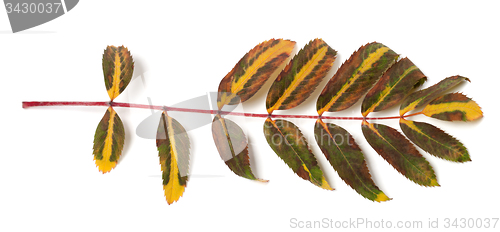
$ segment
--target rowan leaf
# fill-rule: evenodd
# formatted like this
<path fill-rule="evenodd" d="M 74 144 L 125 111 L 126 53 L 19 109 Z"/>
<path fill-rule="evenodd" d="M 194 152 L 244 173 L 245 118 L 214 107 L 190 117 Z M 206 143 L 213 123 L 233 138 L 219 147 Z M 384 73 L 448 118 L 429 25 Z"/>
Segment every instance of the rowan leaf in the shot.
<path fill-rule="evenodd" d="M 410 180 L 422 186 L 439 186 L 435 173 L 432 167 L 428 162 L 404 136 L 396 130 L 388 126 L 380 124 L 370 123 L 363 121 L 362 126 L 362 130 L 365 137 L 368 142 L 376 152 L 380 155 L 400 173 Z"/>
<path fill-rule="evenodd" d="M 367 116 L 371 112 L 378 112 L 398 104 L 408 95 L 409 91 L 417 85 L 421 85 L 427 79 L 423 73 L 407 58 L 403 58 L 397 62 L 390 68 L 387 71 L 367 94 L 362 102 L 361 111 L 363 116 Z"/>
<path fill-rule="evenodd" d="M 123 46 L 118 47 L 112 46 L 108 46 L 104 52 L 102 62 L 104 78 L 106 89 L 112 102 L 118 95 L 122 93 L 127 86 L 131 80 L 134 68 L 134 64 L 133 59 L 128 49 Z"/>
<path fill-rule="evenodd" d="M 242 129 L 237 124 L 230 120 L 224 118 L 219 115 L 216 115 L 212 123 L 212 133 L 215 144 L 222 159 L 230 169 L 232 171 L 237 175 L 248 179 L 266 182 L 268 181 L 256 178 L 251 169 L 248 152 L 248 141 Z"/>
<path fill-rule="evenodd" d="M 297 126 L 290 122 L 285 120 L 272 120 L 271 118 L 267 118 L 264 124 L 264 134 L 269 145 L 280 158 L 300 177 L 324 189 L 333 190 L 329 185 L 324 176 L 322 171 L 319 166 L 317 161 L 310 149 L 305 138 Z"/>
<path fill-rule="evenodd" d="M 391 200 L 375 185 L 372 179 L 363 154 L 361 150 L 354 140 L 351 134 L 341 127 L 331 123 L 324 123 L 320 118 L 316 122 L 314 131 L 316 141 L 333 168 L 337 171 L 342 180 L 362 196 L 370 200 L 379 202 Z"/>
<path fill-rule="evenodd" d="M 156 144 L 159 156 L 159 160 L 162 172 L 164 194 L 168 204 L 178 201 L 183 194 L 188 180 L 188 176 L 190 148 L 190 142 L 186 131 L 180 123 L 171 117 L 165 112 L 163 112 L 160 118 L 157 133 Z"/>
<path fill-rule="evenodd" d="M 400 107 L 400 111 L 399 112 L 401 116 L 410 111 L 419 107 L 425 106 L 438 96 L 465 80 L 471 82 L 468 78 L 456 75 L 458 76 L 449 77 L 444 79 L 438 83 L 432 86 L 422 90 L 420 90 L 409 95 L 402 103 Z"/>
<path fill-rule="evenodd" d="M 234 67 L 222 80 L 219 85 L 217 102 L 219 109 L 228 104 L 231 105 L 246 101 L 254 95 L 265 83 L 276 69 L 277 70 L 290 55 L 295 45 L 294 41 L 279 39 L 272 39 L 259 44 L 242 57 L 238 63 Z"/>
<path fill-rule="evenodd" d="M 269 114 L 276 110 L 283 110 L 292 108 L 304 102 L 316 88 L 326 75 L 331 68 L 336 57 L 337 52 L 320 39 L 315 39 L 304 46 L 279 75 L 273 83 L 268 93 L 266 100 L 266 107 Z"/>
<path fill-rule="evenodd" d="M 344 63 L 326 85 L 319 97 L 317 101 L 317 111 L 320 116 L 326 111 L 334 112 L 346 109 L 356 103 L 377 81 L 388 68 L 394 64 L 398 57 L 396 53 L 387 47 L 380 43 L 373 42 L 362 46 L 359 50 L 352 54 L 350 58 Z"/>
<path fill-rule="evenodd" d="M 437 157 L 451 161 L 462 162 L 471 161 L 470 157 L 466 148 L 462 143 L 450 135 L 438 128 L 428 123 L 412 121 L 401 118 L 400 121 L 400 126 L 404 134 L 415 144 L 428 153 Z"/>
<path fill-rule="evenodd" d="M 450 93 L 439 97 L 430 102 L 422 111 L 424 115 L 438 119 L 448 121 L 472 121 L 483 117 L 482 111 L 478 104 L 474 101 L 461 93 Z"/>
<path fill-rule="evenodd" d="M 98 168 L 102 173 L 106 173 L 112 170 L 116 166 L 117 162 L 121 155 L 123 148 L 125 137 L 125 132 L 123 124 L 120 118 L 113 108 L 110 106 L 99 123 L 96 130 L 93 143 L 93 152 L 95 163 Z"/>

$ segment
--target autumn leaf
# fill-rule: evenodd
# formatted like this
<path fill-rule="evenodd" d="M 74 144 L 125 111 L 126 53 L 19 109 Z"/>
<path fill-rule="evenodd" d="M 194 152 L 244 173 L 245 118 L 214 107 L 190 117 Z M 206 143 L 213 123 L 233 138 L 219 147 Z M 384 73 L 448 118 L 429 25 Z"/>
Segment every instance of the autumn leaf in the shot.
<path fill-rule="evenodd" d="M 118 160 L 121 155 L 123 148 L 125 137 L 125 132 L 123 124 L 120 118 L 113 108 L 110 106 L 101 120 L 98 125 L 95 133 L 93 145 L 93 151 L 95 163 L 98 168 L 102 173 L 106 173 L 112 170 L 116 165 Z"/>
<path fill-rule="evenodd" d="M 430 102 L 422 111 L 424 115 L 438 119 L 448 121 L 472 121 L 483 117 L 483 114 L 478 104 L 474 101 L 461 93 L 450 93 L 439 97 Z"/>
<path fill-rule="evenodd" d="M 369 123 L 367 121 L 363 121 L 362 126 L 362 130 L 365 137 L 368 142 L 376 152 L 380 155 L 399 172 L 412 181 L 423 186 L 439 186 L 433 168 L 428 162 L 404 136 L 396 130 L 390 127 L 381 124 Z"/>
<path fill-rule="evenodd" d="M 375 185 L 372 179 L 363 154 L 361 150 L 354 140 L 351 134 L 344 129 L 332 123 L 324 123 L 320 118 L 316 122 L 314 131 L 316 140 L 322 151 L 332 166 L 337 172 L 341 178 L 341 179 L 362 196 L 370 200 L 379 202 L 391 200 Z"/>
<path fill-rule="evenodd" d="M 131 55 L 127 48 L 123 46 L 118 47 L 112 46 L 108 46 L 104 52 L 102 62 L 104 78 L 106 89 L 112 102 L 118 95 L 122 93 L 127 86 L 131 80 L 134 68 L 134 63 Z"/>
<path fill-rule="evenodd" d="M 374 42 L 362 46 L 359 50 L 352 54 L 350 58 L 344 63 L 326 85 L 319 97 L 317 101 L 317 111 L 320 116 L 326 111 L 334 112 L 346 109 L 356 103 L 373 85 L 392 64 L 397 60 L 398 56 L 395 52 L 382 44 Z"/>
<path fill-rule="evenodd" d="M 248 179 L 266 182 L 268 180 L 262 180 L 255 177 L 251 170 L 248 152 L 248 144 L 247 139 L 242 129 L 237 124 L 230 120 L 224 118 L 219 115 L 216 115 L 212 123 L 212 131 L 214 142 L 221 157 L 229 168 L 237 175 Z"/>
<path fill-rule="evenodd" d="M 461 83 L 465 80 L 471 82 L 468 78 L 456 75 L 458 76 L 454 76 L 446 78 L 434 85 L 425 89 L 415 92 L 409 95 L 402 103 L 400 107 L 400 111 L 399 112 L 401 116 L 410 111 L 415 109 L 426 105 L 437 97 L 450 89 L 455 86 Z"/>
<path fill-rule="evenodd" d="M 269 145 L 280 158 L 300 177 L 324 189 L 333 190 L 329 185 L 326 180 L 321 169 L 320 168 L 316 159 L 310 149 L 305 138 L 296 125 L 288 121 L 279 119 L 277 120 L 272 120 L 271 118 L 267 118 L 264 125 L 264 134 Z"/>
<path fill-rule="evenodd" d="M 362 102 L 361 111 L 363 116 L 367 116 L 371 112 L 376 112 L 384 110 L 398 104 L 400 104 L 404 97 L 406 97 L 411 89 L 422 84 L 427 79 L 423 73 L 407 58 L 403 58 L 397 62 L 390 68 L 387 71 L 367 94 Z"/>
<path fill-rule="evenodd" d="M 168 204 L 178 201 L 181 196 L 183 195 L 188 179 L 190 141 L 186 131 L 180 123 L 163 112 L 160 119 L 157 132 L 156 144 L 158 152 L 162 174 L 164 194 Z"/>
<path fill-rule="evenodd" d="M 337 52 L 331 48 L 322 39 L 315 39 L 302 48 L 279 75 L 273 83 L 268 93 L 266 100 L 266 107 L 269 114 L 276 110 L 283 110 L 292 108 L 304 102 L 316 88 L 326 75 L 330 69 L 336 57 Z"/>
<path fill-rule="evenodd" d="M 461 142 L 433 125 L 423 122 L 412 121 L 401 118 L 400 121 L 400 126 L 404 134 L 415 144 L 428 153 L 437 157 L 451 161 L 462 162 L 471 161 L 466 147 Z"/>
<path fill-rule="evenodd" d="M 269 78 L 273 72 L 277 70 L 285 61 L 290 55 L 295 45 L 294 41 L 279 39 L 272 39 L 259 44 L 246 54 L 223 79 L 220 83 L 218 91 L 218 95 L 217 104 L 219 109 L 228 104 L 231 105 L 246 101 L 254 95 L 265 83 Z"/>

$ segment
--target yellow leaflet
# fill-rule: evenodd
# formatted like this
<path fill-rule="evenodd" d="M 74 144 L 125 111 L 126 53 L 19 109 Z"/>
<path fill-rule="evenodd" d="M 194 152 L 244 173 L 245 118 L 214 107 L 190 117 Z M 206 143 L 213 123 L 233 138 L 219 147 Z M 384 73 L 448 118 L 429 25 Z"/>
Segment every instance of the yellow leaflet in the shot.
<path fill-rule="evenodd" d="M 121 80 L 120 81 L 121 71 L 121 65 L 119 51 L 116 51 L 115 53 L 114 66 L 114 70 L 112 87 L 107 91 L 110 98 L 112 100 L 117 97 L 120 93 L 119 92 L 119 87 Z"/>
<path fill-rule="evenodd" d="M 170 172 L 169 182 L 163 186 L 165 196 L 168 204 L 171 204 L 179 199 L 183 194 L 185 186 L 181 185 L 179 180 L 179 176 L 178 159 L 177 150 L 172 122 L 172 118 L 167 115 L 167 123 L 168 133 L 171 149 L 170 148 L 171 153 Z"/>
<path fill-rule="evenodd" d="M 295 77 L 293 81 L 273 106 L 268 109 L 267 108 L 268 113 L 272 113 L 274 110 L 278 109 L 281 105 L 291 94 L 309 73 L 311 73 L 318 63 L 323 59 L 327 52 L 329 47 L 328 46 L 324 46 L 318 50 L 316 54 L 309 60 L 295 76 Z"/>
<path fill-rule="evenodd" d="M 460 111 L 464 113 L 468 122 L 482 117 L 482 111 L 475 101 L 471 100 L 467 102 L 452 102 L 448 103 L 430 104 L 426 106 L 422 112 L 427 116 L 432 117 L 432 115 L 435 115 L 443 113 L 450 113 L 454 111 Z"/>
<path fill-rule="evenodd" d="M 102 173 L 106 173 L 110 171 L 116 166 L 117 162 L 111 162 L 110 159 L 112 153 L 113 137 L 114 121 L 116 113 L 112 107 L 109 107 L 108 110 L 110 113 L 109 121 L 106 138 L 105 137 L 104 143 L 104 147 L 102 153 L 103 158 L 100 160 L 95 160 L 96 165 L 98 168 Z"/>
<path fill-rule="evenodd" d="M 237 82 L 231 82 L 231 93 L 235 93 L 239 92 L 248 81 L 257 71 L 270 57 L 281 54 L 289 50 L 295 46 L 295 43 L 291 43 L 290 41 L 285 41 L 281 40 L 277 45 L 269 48 L 256 59 L 253 64 L 246 69 L 244 75 L 239 78 Z"/>
<path fill-rule="evenodd" d="M 404 79 L 405 75 L 406 76 L 413 71 L 419 69 L 415 66 L 411 66 L 410 68 L 406 69 L 402 75 L 400 77 L 397 82 L 392 85 L 393 86 L 388 87 L 383 90 L 380 98 L 379 101 L 378 101 L 362 114 L 364 117 L 368 115 L 370 112 L 374 112 L 372 111 L 383 102 L 383 101 L 391 92 L 397 85 L 400 81 Z"/>
<path fill-rule="evenodd" d="M 384 46 L 379 48 L 374 52 L 369 55 L 362 63 L 358 69 L 357 69 L 353 72 L 354 74 L 347 83 L 343 85 L 339 92 L 337 92 L 335 96 L 322 108 L 318 110 L 318 114 L 321 115 L 331 107 L 345 92 L 351 85 L 353 83 L 364 73 L 370 69 L 374 63 L 380 59 L 386 52 L 390 50 L 389 48 Z"/>

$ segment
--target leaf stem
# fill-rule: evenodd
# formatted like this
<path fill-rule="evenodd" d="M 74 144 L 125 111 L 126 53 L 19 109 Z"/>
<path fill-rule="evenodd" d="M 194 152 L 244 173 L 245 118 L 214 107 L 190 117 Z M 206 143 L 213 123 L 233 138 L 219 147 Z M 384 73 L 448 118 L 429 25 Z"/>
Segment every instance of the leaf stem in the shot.
<path fill-rule="evenodd" d="M 34 101 L 26 102 L 22 101 L 22 107 L 26 108 L 42 106 L 107 106 L 131 108 L 150 109 L 172 111 L 196 113 L 214 114 L 229 115 L 249 117 L 264 118 L 288 118 L 323 119 L 346 120 L 374 120 L 397 119 L 409 117 L 421 114 L 424 112 L 422 112 L 401 116 L 379 117 L 341 117 L 329 116 L 307 115 L 282 115 L 247 113 L 225 111 L 196 109 L 161 106 L 138 104 L 129 103 L 109 102 L 81 102 L 59 101 Z"/>

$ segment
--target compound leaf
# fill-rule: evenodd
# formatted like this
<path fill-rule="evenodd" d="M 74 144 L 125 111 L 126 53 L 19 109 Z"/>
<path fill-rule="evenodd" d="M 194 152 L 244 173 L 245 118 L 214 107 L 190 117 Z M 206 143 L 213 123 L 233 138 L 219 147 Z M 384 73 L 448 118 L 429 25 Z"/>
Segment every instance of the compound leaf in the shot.
<path fill-rule="evenodd" d="M 324 154 L 332 166 L 337 172 L 341 178 L 341 179 L 362 196 L 370 200 L 379 202 L 391 200 L 375 185 L 372 179 L 363 154 L 361 150 L 354 140 L 351 134 L 344 129 L 332 123 L 324 123 L 320 118 L 316 122 L 314 131 L 316 141 Z"/>
<path fill-rule="evenodd" d="M 163 112 L 161 116 L 157 131 L 156 142 L 162 174 L 164 194 L 168 204 L 178 201 L 183 194 L 188 180 L 188 175 L 190 148 L 190 142 L 186 132 L 182 125 L 177 121 Z"/>
<path fill-rule="evenodd" d="M 394 64 L 398 57 L 396 53 L 387 47 L 380 43 L 373 42 L 362 46 L 359 50 L 352 54 L 350 58 L 344 63 L 326 85 L 319 97 L 317 101 L 317 111 L 320 116 L 326 111 L 334 112 L 349 108 L 354 104 L 366 93 L 388 68 Z"/>
<path fill-rule="evenodd" d="M 438 96 L 465 80 L 471 82 L 468 78 L 456 75 L 458 76 L 454 76 L 446 78 L 434 85 L 425 89 L 415 92 L 409 95 L 402 103 L 400 107 L 400 111 L 399 112 L 401 116 L 410 111 L 419 107 L 425 106 L 433 100 Z"/>
<path fill-rule="evenodd" d="M 262 180 L 255 177 L 251 170 L 248 152 L 248 144 L 247 139 L 242 129 L 237 124 L 230 120 L 224 118 L 219 115 L 216 115 L 212 123 L 212 133 L 215 144 L 221 157 L 228 167 L 237 175 L 249 179 L 267 182 L 267 180 Z"/>
<path fill-rule="evenodd" d="M 238 63 L 234 67 L 222 80 L 219 86 L 217 103 L 220 110 L 225 105 L 229 104 L 231 105 L 246 101 L 254 95 L 265 83 L 276 69 L 277 70 L 290 55 L 295 45 L 294 41 L 279 39 L 272 39 L 259 44 L 242 57 Z"/>
<path fill-rule="evenodd" d="M 108 46 L 104 52 L 102 62 L 104 78 L 106 89 L 112 102 L 118 95 L 122 93 L 127 86 L 131 80 L 134 68 L 134 64 L 133 59 L 128 49 L 123 46 L 118 47 L 112 46 Z"/>
<path fill-rule="evenodd" d="M 272 120 L 271 118 L 267 118 L 264 124 L 264 134 L 269 145 L 280 158 L 300 177 L 324 189 L 333 190 L 329 185 L 326 180 L 321 169 L 320 168 L 316 159 L 310 149 L 305 138 L 297 126 L 290 122 L 285 120 Z"/>
<path fill-rule="evenodd" d="M 315 39 L 304 46 L 279 75 L 273 83 L 268 93 L 266 100 L 266 107 L 269 114 L 276 110 L 283 110 L 292 108 L 304 102 L 316 88 L 326 75 L 330 69 L 336 57 L 337 52 L 331 48 L 322 39 Z"/>
<path fill-rule="evenodd" d="M 459 141 L 450 135 L 438 128 L 428 123 L 412 121 L 401 118 L 400 121 L 400 126 L 404 134 L 415 144 L 428 153 L 437 157 L 451 161 L 460 162 L 465 162 L 471 160 L 466 147 Z"/>
<path fill-rule="evenodd" d="M 427 79 L 423 73 L 407 58 L 403 58 L 397 62 L 390 68 L 387 71 L 367 94 L 364 99 L 361 107 L 362 115 L 366 116 L 371 112 L 377 112 L 391 107 L 402 102 L 404 97 L 408 95 L 409 91 L 416 86 L 423 84 Z"/>
<path fill-rule="evenodd" d="M 102 173 L 106 173 L 112 170 L 116 165 L 118 160 L 121 155 L 123 148 L 125 137 L 125 132 L 123 124 L 120 118 L 111 106 L 110 106 L 101 120 L 98 125 L 95 134 L 93 144 L 93 151 L 95 163 L 98 168 Z"/>
<path fill-rule="evenodd" d="M 370 123 L 363 121 L 362 126 L 362 130 L 365 137 L 368 142 L 376 152 L 380 155 L 399 172 L 412 181 L 423 186 L 439 186 L 433 168 L 428 162 L 404 136 L 396 130 L 390 127 L 380 124 Z"/>
<path fill-rule="evenodd" d="M 430 102 L 422 111 L 424 115 L 438 119 L 448 121 L 472 121 L 481 118 L 483 114 L 478 104 L 474 101 L 461 93 L 450 93 L 439 97 Z"/>

